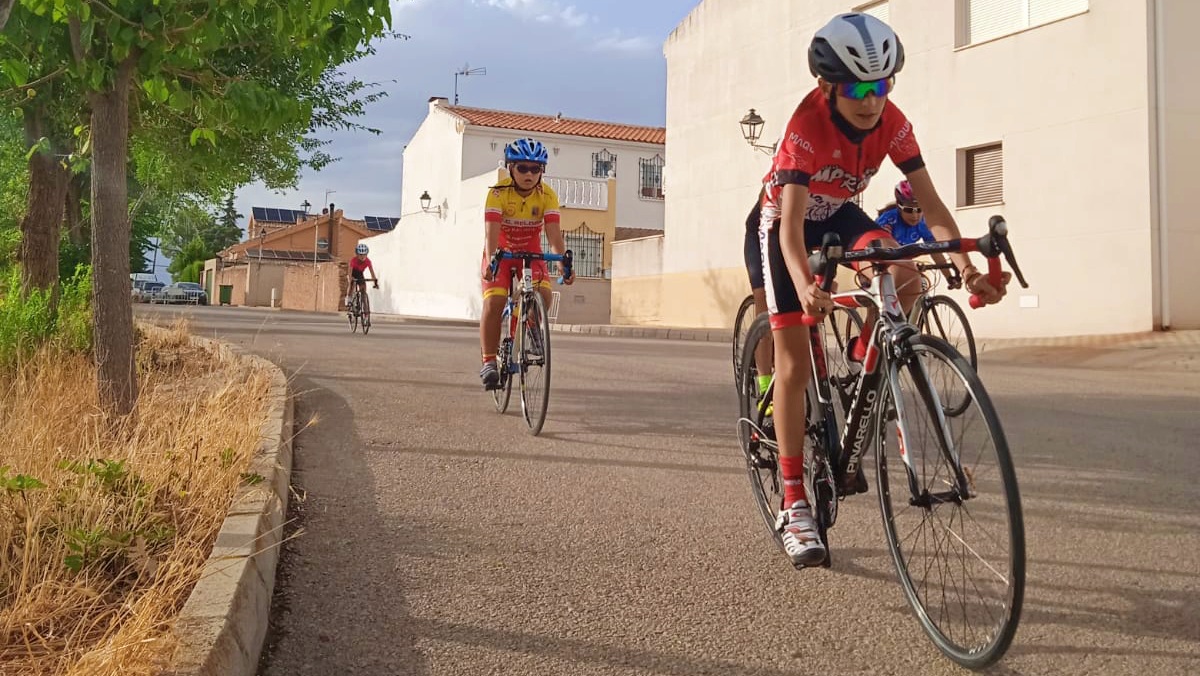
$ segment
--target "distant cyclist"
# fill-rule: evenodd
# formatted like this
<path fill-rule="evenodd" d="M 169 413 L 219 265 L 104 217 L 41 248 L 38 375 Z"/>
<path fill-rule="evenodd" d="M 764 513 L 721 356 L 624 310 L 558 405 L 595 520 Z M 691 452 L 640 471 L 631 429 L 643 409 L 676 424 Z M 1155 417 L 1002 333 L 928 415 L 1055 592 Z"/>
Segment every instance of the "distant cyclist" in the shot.
<path fill-rule="evenodd" d="M 908 180 L 901 180 L 894 188 L 894 201 L 880 210 L 875 222 L 882 226 L 899 244 L 904 245 L 920 242 L 932 243 L 937 240 L 929 229 L 924 219 L 923 211 L 915 196 L 911 185 Z M 937 264 L 944 265 L 950 261 L 941 253 L 935 253 L 931 256 Z M 953 282 L 953 273 L 947 269 L 942 271 L 948 282 Z"/>
<path fill-rule="evenodd" d="M 352 297 L 355 290 L 359 290 L 362 303 L 361 311 L 364 319 L 369 319 L 370 312 L 369 301 L 366 292 L 366 280 L 365 273 L 368 269 L 371 274 L 371 280 L 374 284 L 374 288 L 379 289 L 378 280 L 371 261 L 368 257 L 369 249 L 365 243 L 359 243 L 355 249 L 355 256 L 350 259 L 349 266 L 349 296 Z"/>

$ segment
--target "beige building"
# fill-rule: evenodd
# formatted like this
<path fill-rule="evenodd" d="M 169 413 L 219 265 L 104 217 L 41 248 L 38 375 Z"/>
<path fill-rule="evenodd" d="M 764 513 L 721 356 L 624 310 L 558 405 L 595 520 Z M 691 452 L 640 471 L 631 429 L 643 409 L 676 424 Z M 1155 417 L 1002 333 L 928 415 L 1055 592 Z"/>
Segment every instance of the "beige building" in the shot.
<path fill-rule="evenodd" d="M 857 5 L 837 0 L 703 0 L 663 45 L 668 64 L 666 236 L 625 243 L 614 250 L 613 321 L 727 328 L 748 287 L 742 260 L 743 222 L 769 164 L 768 155 L 748 147 L 738 123 L 751 107 L 767 121 L 759 145 L 769 145 L 779 134 L 796 104 L 816 84 L 807 69 L 806 50 L 815 30 L 838 12 L 862 8 L 890 21 L 906 47 L 907 61 L 892 98 L 912 119 L 929 170 L 965 235 L 982 235 L 991 214 L 1004 214 L 1029 290 L 1013 286 L 1002 305 L 968 313 L 978 335 L 991 337 L 1072 335 L 1200 327 L 1200 220 L 1191 217 L 1188 197 L 1196 182 L 1195 157 L 1200 156 L 1200 90 L 1190 80 L 1200 56 L 1191 38 L 1200 21 L 1200 3 L 1195 0 L 894 0 Z M 887 163 L 862 197 L 869 214 L 887 203 L 900 173 Z"/>
<path fill-rule="evenodd" d="M 331 204 L 318 215 L 309 215 L 302 211 L 261 207 L 254 207 L 246 228 L 247 239 L 218 253 L 217 257 L 206 262 L 201 281 L 212 303 L 317 311 L 336 311 L 343 308 L 347 287 L 347 264 L 359 242 L 392 231 L 398 223 L 398 218 L 368 216 L 361 220 L 346 218 L 342 210 Z"/>

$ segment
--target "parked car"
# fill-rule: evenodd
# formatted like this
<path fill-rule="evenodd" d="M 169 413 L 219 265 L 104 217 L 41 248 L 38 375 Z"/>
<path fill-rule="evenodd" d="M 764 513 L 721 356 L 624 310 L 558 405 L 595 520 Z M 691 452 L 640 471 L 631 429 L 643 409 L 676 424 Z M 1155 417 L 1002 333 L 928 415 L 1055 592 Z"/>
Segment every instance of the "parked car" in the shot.
<path fill-rule="evenodd" d="M 131 297 L 133 302 L 151 302 L 156 296 L 166 286 L 161 282 L 140 280 L 136 280 L 132 282 Z"/>
<path fill-rule="evenodd" d="M 184 303 L 208 305 L 208 297 L 201 284 L 190 282 L 176 282 L 163 288 L 152 297 L 151 302 L 165 303 L 169 304 Z"/>

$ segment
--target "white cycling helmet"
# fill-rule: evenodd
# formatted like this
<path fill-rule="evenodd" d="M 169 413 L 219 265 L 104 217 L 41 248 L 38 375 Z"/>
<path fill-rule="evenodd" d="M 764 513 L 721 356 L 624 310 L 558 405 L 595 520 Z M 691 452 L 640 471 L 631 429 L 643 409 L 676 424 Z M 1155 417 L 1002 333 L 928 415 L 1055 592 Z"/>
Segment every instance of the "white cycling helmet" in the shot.
<path fill-rule="evenodd" d="M 367 245 L 363 243 L 360 243 L 356 246 L 355 251 L 357 255 L 367 255 L 369 252 Z"/>
<path fill-rule="evenodd" d="M 815 33 L 808 52 L 809 67 L 812 74 L 834 84 L 877 81 L 891 77 L 902 69 L 905 59 L 903 47 L 898 37 L 886 23 L 872 16 L 861 13 L 844 13 L 838 15 Z"/>

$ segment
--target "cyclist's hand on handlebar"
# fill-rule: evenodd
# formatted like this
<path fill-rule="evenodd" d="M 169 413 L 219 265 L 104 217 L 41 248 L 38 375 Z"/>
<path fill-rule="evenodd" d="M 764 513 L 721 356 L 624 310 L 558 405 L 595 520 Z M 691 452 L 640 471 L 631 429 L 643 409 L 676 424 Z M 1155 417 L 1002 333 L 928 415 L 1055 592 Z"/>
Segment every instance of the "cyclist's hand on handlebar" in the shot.
<path fill-rule="evenodd" d="M 1008 284 L 1012 278 L 1012 274 L 1006 271 L 1002 273 L 1000 288 L 993 287 L 984 273 L 972 268 L 964 277 L 964 285 L 969 292 L 977 296 L 987 304 L 998 303 L 1006 294 Z"/>
<path fill-rule="evenodd" d="M 562 279 L 562 283 L 566 285 L 572 285 L 575 280 L 575 274 L 572 269 L 569 276 L 566 275 L 566 271 L 561 265 L 559 269 L 560 276 Z"/>
<path fill-rule="evenodd" d="M 823 291 L 815 280 L 807 285 L 800 293 L 800 302 L 805 314 L 820 318 L 826 317 L 833 310 L 833 302 L 830 293 Z M 836 291 L 836 281 L 832 290 Z"/>

